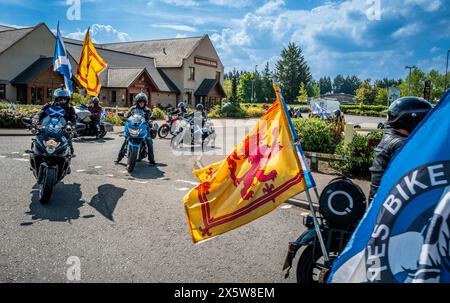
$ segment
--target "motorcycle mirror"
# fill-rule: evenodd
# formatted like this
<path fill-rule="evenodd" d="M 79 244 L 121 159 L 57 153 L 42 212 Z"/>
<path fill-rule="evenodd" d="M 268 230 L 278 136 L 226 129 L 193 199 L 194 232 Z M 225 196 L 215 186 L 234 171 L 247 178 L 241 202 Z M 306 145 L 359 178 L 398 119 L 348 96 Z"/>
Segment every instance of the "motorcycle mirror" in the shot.
<path fill-rule="evenodd" d="M 32 124 L 32 119 L 30 118 L 24 118 L 23 117 L 22 122 L 25 126 L 28 126 Z"/>
<path fill-rule="evenodd" d="M 118 116 L 123 118 L 124 117 L 124 113 L 122 112 L 120 112 L 116 114 L 118 115 Z"/>

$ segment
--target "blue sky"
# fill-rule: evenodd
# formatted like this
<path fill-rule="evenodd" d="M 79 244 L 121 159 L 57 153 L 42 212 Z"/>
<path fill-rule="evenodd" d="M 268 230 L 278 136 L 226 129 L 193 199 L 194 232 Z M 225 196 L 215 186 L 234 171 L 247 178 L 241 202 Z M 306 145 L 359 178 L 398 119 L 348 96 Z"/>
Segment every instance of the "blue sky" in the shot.
<path fill-rule="evenodd" d="M 78 0 L 0 0 L 0 23 L 19 26 L 31 26 L 43 21 L 52 29 L 56 29 L 56 22 L 60 19 L 63 35 L 81 40 L 87 27 L 92 26 L 94 40 L 99 43 L 122 41 L 194 36 L 209 34 L 219 53 L 227 71 L 233 68 L 253 70 L 256 64 L 260 70 L 267 61 L 273 68 L 283 46 L 292 41 L 301 45 L 314 77 L 355 74 L 362 78 L 404 77 L 406 73 L 405 65 L 415 65 L 427 71 L 433 68 L 441 72 L 445 71 L 446 53 L 450 46 L 450 0 L 350 0 L 334 1 L 312 0 L 114 0 L 81 0 L 81 20 L 71 20 L 67 18 L 68 2 L 74 2 Z"/>

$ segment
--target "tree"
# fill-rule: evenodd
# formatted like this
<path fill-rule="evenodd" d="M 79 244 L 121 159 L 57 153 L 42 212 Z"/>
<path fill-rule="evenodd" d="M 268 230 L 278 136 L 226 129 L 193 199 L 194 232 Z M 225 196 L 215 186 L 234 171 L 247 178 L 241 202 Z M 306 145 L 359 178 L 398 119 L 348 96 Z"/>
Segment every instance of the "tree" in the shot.
<path fill-rule="evenodd" d="M 375 98 L 375 102 L 378 104 L 383 105 L 387 105 L 389 93 L 388 92 L 388 88 L 378 87 L 377 86 L 376 91 L 377 93 Z"/>
<path fill-rule="evenodd" d="M 307 101 L 308 97 L 308 95 L 307 91 L 303 82 L 301 82 L 297 98 L 298 103 L 299 102 L 303 102 Z"/>
<path fill-rule="evenodd" d="M 330 77 L 322 77 L 319 79 L 319 83 L 320 93 L 323 94 L 331 93 L 333 89 L 332 83 Z"/>
<path fill-rule="evenodd" d="M 405 79 L 400 86 L 401 92 L 401 96 L 408 96 L 408 86 L 410 85 L 409 97 L 410 96 L 423 97 L 424 87 L 424 83 L 426 79 L 425 74 L 424 72 L 417 68 L 412 70 L 411 75 L 411 77 L 408 73 L 408 75 Z"/>
<path fill-rule="evenodd" d="M 273 88 L 273 77 L 269 67 L 269 62 L 267 62 L 265 67 L 262 73 L 261 79 L 262 99 L 260 99 L 266 101 L 264 102 L 273 101 L 276 97 L 275 92 Z"/>
<path fill-rule="evenodd" d="M 445 79 L 445 73 L 440 74 L 439 72 L 433 69 L 426 75 L 427 79 L 431 80 L 432 85 L 431 88 L 430 101 L 436 101 L 440 100 L 440 99 L 444 93 Z"/>
<path fill-rule="evenodd" d="M 356 91 L 356 98 L 355 98 L 358 103 L 367 104 L 373 104 L 375 100 L 377 92 L 372 86 L 369 81 L 365 80 L 365 81 L 361 83 L 359 87 Z"/>
<path fill-rule="evenodd" d="M 239 77 L 239 72 L 234 69 L 233 68 L 233 72 L 231 72 L 229 76 L 231 80 L 231 93 L 229 96 L 230 101 L 234 103 L 238 101 L 238 86 L 240 75 Z"/>
<path fill-rule="evenodd" d="M 224 82 L 223 87 L 226 95 L 231 99 L 232 93 L 232 81 L 229 77 L 228 79 L 224 79 Z"/>
<path fill-rule="evenodd" d="M 333 92 L 336 93 L 342 93 L 342 90 L 345 83 L 345 78 L 340 74 L 336 76 L 333 81 Z"/>
<path fill-rule="evenodd" d="M 238 93 L 238 97 L 240 101 L 250 102 L 252 99 L 252 82 L 255 78 L 255 77 L 254 73 L 246 72 L 248 73 L 243 74 L 239 79 L 239 83 L 237 89 Z"/>
<path fill-rule="evenodd" d="M 281 58 L 276 64 L 275 76 L 278 81 L 281 88 L 287 101 L 291 101 L 296 100 L 299 86 L 302 82 L 306 85 L 308 85 L 312 78 L 309 67 L 303 56 L 301 48 L 294 43 L 291 42 L 287 47 L 282 50 L 281 54 Z"/>

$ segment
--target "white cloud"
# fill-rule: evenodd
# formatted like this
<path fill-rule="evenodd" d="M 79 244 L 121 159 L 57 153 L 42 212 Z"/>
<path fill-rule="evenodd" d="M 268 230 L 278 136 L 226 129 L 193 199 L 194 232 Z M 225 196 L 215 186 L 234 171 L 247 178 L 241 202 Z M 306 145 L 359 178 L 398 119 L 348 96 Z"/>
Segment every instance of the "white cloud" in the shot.
<path fill-rule="evenodd" d="M 432 47 L 430 50 L 430 52 L 434 53 L 442 50 L 440 49 L 442 48 L 436 47 Z"/>
<path fill-rule="evenodd" d="M 118 31 L 112 25 L 93 24 L 90 29 L 91 37 L 94 43 L 99 43 L 98 40 L 102 42 L 107 42 L 114 41 L 124 42 L 132 40 L 127 33 Z M 79 40 L 83 40 L 87 30 L 81 31 L 78 28 L 77 32 L 70 33 L 64 36 L 69 38 Z"/>
<path fill-rule="evenodd" d="M 405 3 L 407 5 L 414 4 L 420 6 L 424 11 L 429 12 L 434 12 L 440 9 L 442 2 L 441 4 L 441 0 L 406 0 Z"/>
<path fill-rule="evenodd" d="M 251 0 L 209 0 L 209 3 L 220 6 L 224 6 L 236 8 L 241 8 L 249 6 L 251 4 Z"/>
<path fill-rule="evenodd" d="M 285 4 L 284 0 L 272 0 L 267 2 L 263 5 L 263 6 L 256 10 L 256 14 L 263 15 L 268 15 L 273 14 L 278 11 L 281 7 L 285 6 Z"/>
<path fill-rule="evenodd" d="M 153 24 L 152 27 L 157 28 L 163 28 L 175 30 L 179 31 L 192 32 L 197 32 L 197 29 L 193 27 L 187 25 L 173 24 Z"/>
<path fill-rule="evenodd" d="M 412 36 L 420 32 L 421 28 L 421 25 L 417 23 L 411 23 L 399 29 L 392 34 L 393 37 L 396 38 L 401 38 L 405 37 Z"/>

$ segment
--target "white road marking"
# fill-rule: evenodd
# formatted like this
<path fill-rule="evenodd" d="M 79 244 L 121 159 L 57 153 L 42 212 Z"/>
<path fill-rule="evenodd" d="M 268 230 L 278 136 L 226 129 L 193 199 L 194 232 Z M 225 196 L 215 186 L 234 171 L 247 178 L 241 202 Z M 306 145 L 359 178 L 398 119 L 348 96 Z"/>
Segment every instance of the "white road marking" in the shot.
<path fill-rule="evenodd" d="M 110 177 L 114 177 L 114 175 L 112 174 L 108 174 L 105 176 Z"/>
<path fill-rule="evenodd" d="M 188 188 L 176 188 L 176 190 L 181 191 L 186 191 L 190 189 Z"/>
<path fill-rule="evenodd" d="M 14 158 L 13 160 L 17 161 L 28 162 L 29 160 L 28 159 L 18 158 Z"/>
<path fill-rule="evenodd" d="M 171 179 L 168 177 L 161 177 L 157 179 L 160 180 L 164 180 L 162 181 L 169 180 Z"/>
<path fill-rule="evenodd" d="M 121 173 L 125 174 L 129 172 L 127 171 L 120 171 L 120 173 Z"/>
<path fill-rule="evenodd" d="M 98 169 L 99 169 L 103 167 L 104 166 L 96 166 L 93 168 Z"/>
<path fill-rule="evenodd" d="M 140 181 L 132 180 L 133 182 L 141 184 L 146 184 L 149 182 L 147 181 Z"/>
<path fill-rule="evenodd" d="M 30 155 L 28 154 L 22 154 L 23 157 L 28 157 Z"/>
<path fill-rule="evenodd" d="M 293 207 L 290 205 L 285 205 L 280 207 L 282 208 L 280 209 L 289 209 Z"/>
<path fill-rule="evenodd" d="M 0 155 L 0 158 L 6 158 L 6 156 Z"/>
<path fill-rule="evenodd" d="M 189 184 L 196 186 L 200 184 L 199 182 L 190 181 L 184 180 L 177 180 L 175 181 Z"/>
<path fill-rule="evenodd" d="M 80 169 L 82 170 L 78 170 L 75 172 L 82 173 L 80 172 L 84 172 L 87 170 L 84 169 Z"/>

